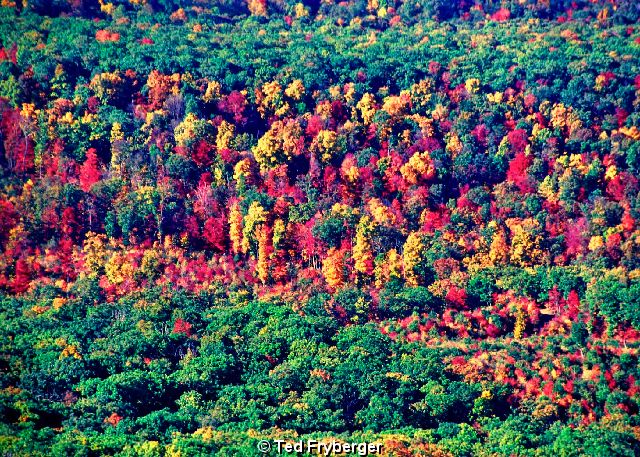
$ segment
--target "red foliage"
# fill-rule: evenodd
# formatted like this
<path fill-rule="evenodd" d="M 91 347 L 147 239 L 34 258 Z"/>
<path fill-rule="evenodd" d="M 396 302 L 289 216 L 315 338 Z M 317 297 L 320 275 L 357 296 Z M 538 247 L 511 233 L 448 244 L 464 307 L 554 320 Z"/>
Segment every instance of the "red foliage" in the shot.
<path fill-rule="evenodd" d="M 34 165 L 34 157 L 33 144 L 29 137 L 25 138 L 22 128 L 23 122 L 19 109 L 7 109 L 2 114 L 2 119 L 0 123 L 0 129 L 4 138 L 4 147 L 7 160 L 12 170 L 17 173 L 24 173 L 32 169 Z"/>
<path fill-rule="evenodd" d="M 172 332 L 174 334 L 184 334 L 189 337 L 192 335 L 192 325 L 188 322 L 180 318 L 179 318 L 174 322 L 174 326 Z"/>
<path fill-rule="evenodd" d="M 314 139 L 318 132 L 323 129 L 324 125 L 321 117 L 314 115 L 309 118 L 307 122 L 306 133 L 308 135 Z"/>
<path fill-rule="evenodd" d="M 631 216 L 629 211 L 625 209 L 621 222 L 622 226 L 626 233 L 627 232 L 631 232 L 634 230 L 635 226 L 635 219 Z"/>
<path fill-rule="evenodd" d="M 16 261 L 15 268 L 15 274 L 14 279 L 12 282 L 11 287 L 14 293 L 18 294 L 26 292 L 29 288 L 30 281 L 31 277 L 31 268 L 27 261 L 22 257 Z"/>
<path fill-rule="evenodd" d="M 220 215 L 215 217 L 211 217 L 206 220 L 203 231 L 203 237 L 209 245 L 217 251 L 224 252 L 227 244 L 227 230 L 226 221 L 224 215 Z"/>
<path fill-rule="evenodd" d="M 62 213 L 61 224 L 61 230 L 63 234 L 67 236 L 71 236 L 75 231 L 78 225 L 76 220 L 75 213 L 74 209 L 70 207 L 66 207 Z"/>
<path fill-rule="evenodd" d="M 195 147 L 191 157 L 198 166 L 207 166 L 211 164 L 212 160 L 211 156 L 214 149 L 214 146 L 208 143 L 204 140 L 199 140 Z"/>
<path fill-rule="evenodd" d="M 486 327 L 485 329 L 487 336 L 492 337 L 490 338 L 495 338 L 499 336 L 501 331 L 498 327 L 493 324 L 489 323 Z"/>
<path fill-rule="evenodd" d="M 108 417 L 103 421 L 113 426 L 115 426 L 124 418 L 118 414 L 114 412 Z"/>
<path fill-rule="evenodd" d="M 17 63 L 17 45 L 14 43 L 11 48 L 7 51 L 7 49 L 3 47 L 4 48 L 0 48 L 0 62 L 3 61 L 11 61 L 15 66 Z"/>
<path fill-rule="evenodd" d="M 624 199 L 625 188 L 625 184 L 621 177 L 621 173 L 612 179 L 608 184 L 606 190 L 613 200 L 620 202 Z"/>
<path fill-rule="evenodd" d="M 17 222 L 19 218 L 18 214 L 14 207 L 12 203 L 8 201 L 0 200 L 0 243 L 4 242 L 8 238 L 10 230 L 14 227 Z"/>
<path fill-rule="evenodd" d="M 218 109 L 225 113 L 232 115 L 235 122 L 237 123 L 244 124 L 248 119 L 243 115 L 247 104 L 247 100 L 245 95 L 238 91 L 233 91 L 227 96 L 223 96 L 218 103 Z"/>
<path fill-rule="evenodd" d="M 448 291 L 444 299 L 451 305 L 459 308 L 463 308 L 466 304 L 467 294 L 465 290 L 455 286 L 451 286 Z"/>
<path fill-rule="evenodd" d="M 489 131 L 485 124 L 478 124 L 471 132 L 471 134 L 475 137 L 478 142 L 479 143 L 486 146 L 487 142 L 487 137 L 489 133 Z"/>
<path fill-rule="evenodd" d="M 528 167 L 531 165 L 532 160 L 531 156 L 524 155 L 524 152 L 518 152 L 514 158 L 510 161 L 507 173 L 507 179 L 515 184 L 519 188 L 522 193 L 529 193 L 534 191 L 534 188 L 526 172 Z"/>
<path fill-rule="evenodd" d="M 116 32 L 111 32 L 107 30 L 103 29 L 96 31 L 95 37 L 98 42 L 118 42 L 120 38 L 120 34 Z"/>
<path fill-rule="evenodd" d="M 83 191 L 88 192 L 96 182 L 100 181 L 101 175 L 99 168 L 99 163 L 97 157 L 95 148 L 90 148 L 87 152 L 85 161 L 80 168 L 80 184 Z"/>
<path fill-rule="evenodd" d="M 510 131 L 507 135 L 508 140 L 516 154 L 523 154 L 528 143 L 528 135 L 526 131 L 522 129 L 518 129 L 516 130 Z"/>
<path fill-rule="evenodd" d="M 507 20 L 511 17 L 511 13 L 509 9 L 503 8 L 498 9 L 495 13 L 491 15 L 491 19 L 495 21 L 502 22 Z"/>

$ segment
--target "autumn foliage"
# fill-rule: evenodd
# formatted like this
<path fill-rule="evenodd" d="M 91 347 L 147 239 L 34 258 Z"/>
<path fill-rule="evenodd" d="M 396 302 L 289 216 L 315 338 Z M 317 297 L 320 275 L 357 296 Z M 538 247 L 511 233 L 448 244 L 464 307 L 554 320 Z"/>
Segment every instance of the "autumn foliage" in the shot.
<path fill-rule="evenodd" d="M 253 455 L 259 438 L 295 440 L 307 436 L 383 443 L 387 455 L 640 455 L 640 225 L 640 98 L 638 9 L 632 1 L 519 2 L 461 1 L 130 1 L 1 2 L 0 11 L 0 365 L 0 446 L 9 455 Z"/>

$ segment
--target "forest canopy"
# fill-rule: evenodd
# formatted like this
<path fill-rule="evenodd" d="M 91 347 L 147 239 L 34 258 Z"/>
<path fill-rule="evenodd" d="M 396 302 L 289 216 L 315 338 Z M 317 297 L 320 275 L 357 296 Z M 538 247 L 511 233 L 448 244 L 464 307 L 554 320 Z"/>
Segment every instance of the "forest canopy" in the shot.
<path fill-rule="evenodd" d="M 633 0 L 406 0 L 295 1 L 287 0 L 21 0 L 1 0 L 0 17 L 0 454 L 8 456 L 260 456 L 259 441 L 314 439 L 380 443 L 386 456 L 631 456 L 640 454 L 640 181 L 640 4 Z"/>

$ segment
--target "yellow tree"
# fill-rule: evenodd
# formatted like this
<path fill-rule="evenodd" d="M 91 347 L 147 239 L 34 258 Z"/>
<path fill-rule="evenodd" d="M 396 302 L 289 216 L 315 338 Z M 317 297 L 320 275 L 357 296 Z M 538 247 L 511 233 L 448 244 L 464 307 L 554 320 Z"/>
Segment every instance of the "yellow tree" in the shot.
<path fill-rule="evenodd" d="M 548 256 L 540 248 L 543 240 L 541 235 L 537 234 L 540 232 L 540 223 L 534 218 L 519 219 L 512 218 L 505 221 L 511 232 L 511 240 L 510 261 L 514 264 L 520 266 L 527 266 L 544 264 Z"/>
<path fill-rule="evenodd" d="M 369 216 L 365 215 L 360 220 L 356 229 L 356 234 L 355 243 L 353 247 L 353 257 L 355 262 L 354 267 L 357 273 L 366 276 L 370 276 L 373 271 L 373 260 L 372 249 L 370 241 L 370 237 L 372 229 L 372 222 Z"/>
<path fill-rule="evenodd" d="M 344 251 L 337 249 L 331 247 L 327 253 L 327 257 L 322 262 L 322 269 L 323 275 L 328 285 L 334 290 L 340 287 L 344 284 Z"/>
<path fill-rule="evenodd" d="M 417 268 L 423 260 L 423 254 L 424 247 L 423 236 L 417 232 L 413 232 L 409 234 L 403 248 L 403 258 L 405 279 L 410 286 L 418 286 L 420 282 L 420 278 L 416 270 Z"/>
<path fill-rule="evenodd" d="M 105 265 L 108 255 L 106 248 L 106 236 L 103 234 L 97 234 L 89 231 L 83 244 L 84 264 L 90 271 L 90 275 L 95 276 L 101 272 Z"/>
<path fill-rule="evenodd" d="M 505 263 L 508 259 L 509 251 L 509 247 L 503 230 L 499 230 L 493 235 L 492 239 L 489 252 L 489 259 L 493 265 L 501 264 Z"/>
<path fill-rule="evenodd" d="M 322 162 L 329 162 L 337 153 L 339 151 L 338 136 L 336 132 L 329 130 L 320 130 L 310 147 L 311 151 L 315 153 L 319 157 Z"/>
<path fill-rule="evenodd" d="M 219 126 L 216 136 L 216 147 L 218 150 L 227 149 L 231 149 L 231 143 L 233 139 L 235 131 L 234 125 L 223 120 Z"/>
<path fill-rule="evenodd" d="M 377 288 L 382 288 L 390 279 L 398 279 L 402 277 L 403 267 L 403 261 L 402 257 L 395 248 L 387 252 L 384 258 L 376 259 L 376 264 L 374 272 L 375 274 L 375 284 Z"/>
<path fill-rule="evenodd" d="M 229 220 L 230 230 L 229 234 L 232 244 L 232 250 L 234 254 L 238 254 L 242 252 L 243 240 L 243 232 L 242 215 L 240 211 L 239 204 L 238 202 L 234 202 L 231 206 L 229 216 Z"/>
<path fill-rule="evenodd" d="M 288 161 L 295 156 L 300 154 L 303 140 L 302 129 L 296 120 L 288 120 L 286 121 L 276 121 L 272 123 L 270 129 L 259 139 L 257 144 L 253 149 L 254 156 L 262 171 L 266 171 L 274 168 Z"/>
<path fill-rule="evenodd" d="M 364 123 L 365 124 L 371 124 L 371 123 L 376 112 L 376 105 L 375 96 L 369 93 L 365 93 L 360 101 L 357 103 L 356 108 L 359 110 Z"/>
<path fill-rule="evenodd" d="M 270 245 L 271 237 L 270 228 L 265 224 L 256 227 L 255 231 L 258 247 L 258 253 L 256 267 L 256 274 L 258 278 L 264 284 L 269 280 L 269 263 L 270 255 L 273 250 Z"/>
<path fill-rule="evenodd" d="M 256 247 L 255 244 L 257 240 L 257 233 L 263 224 L 266 222 L 267 214 L 263 207 L 256 201 L 252 202 L 244 219 L 244 225 L 242 231 L 243 238 L 242 241 L 242 252 L 247 253 L 251 249 Z"/>
<path fill-rule="evenodd" d="M 417 152 L 401 167 L 400 171 L 404 179 L 410 184 L 416 184 L 419 182 L 429 180 L 435 176 L 435 166 L 428 152 Z"/>

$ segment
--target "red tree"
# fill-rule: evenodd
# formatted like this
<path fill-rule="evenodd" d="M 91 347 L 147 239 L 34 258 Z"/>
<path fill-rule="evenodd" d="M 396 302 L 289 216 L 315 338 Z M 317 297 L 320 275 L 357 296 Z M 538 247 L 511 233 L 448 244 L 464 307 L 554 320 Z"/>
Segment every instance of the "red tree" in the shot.
<path fill-rule="evenodd" d="M 13 281 L 11 285 L 13 292 L 17 294 L 26 292 L 28 290 L 30 281 L 31 271 L 28 263 L 25 259 L 21 257 L 16 261 L 15 268 L 15 276 Z"/>
<path fill-rule="evenodd" d="M 211 247 L 221 252 L 224 252 L 227 242 L 227 232 L 228 230 L 224 216 L 216 216 L 214 217 L 209 217 L 205 222 L 202 236 Z"/>
<path fill-rule="evenodd" d="M 87 152 L 85 161 L 80 168 L 80 184 L 83 191 L 88 192 L 96 182 L 100 181 L 100 176 L 99 163 L 97 157 L 95 148 L 90 148 Z"/>

